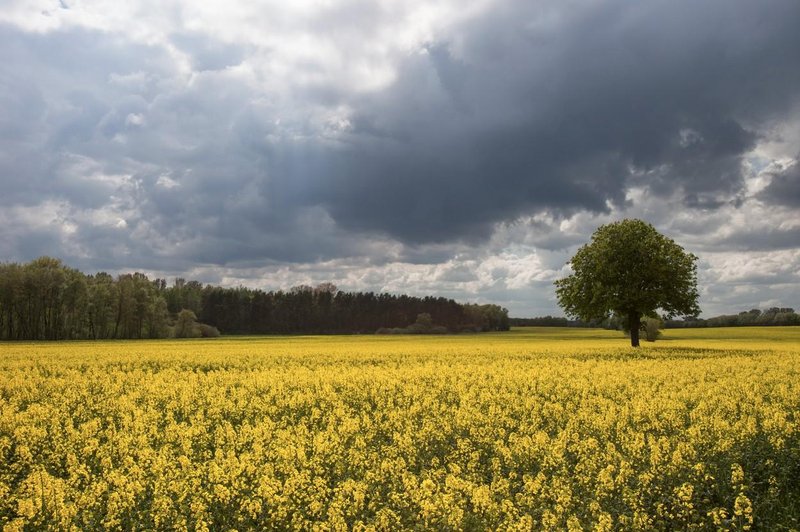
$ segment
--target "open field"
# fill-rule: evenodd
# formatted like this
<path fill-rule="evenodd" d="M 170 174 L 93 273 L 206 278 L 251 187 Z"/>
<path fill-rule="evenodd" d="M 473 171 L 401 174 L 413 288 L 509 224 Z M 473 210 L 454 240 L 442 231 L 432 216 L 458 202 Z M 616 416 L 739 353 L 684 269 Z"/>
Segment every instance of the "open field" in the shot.
<path fill-rule="evenodd" d="M 619 333 L 599 330 L 531 328 L 496 334 L 428 337 L 382 336 L 227 338 L 212 340 L 0 344 L 0 525 L 8 529 L 306 529 L 643 529 L 799 529 L 800 520 L 800 327 L 667 330 L 664 339 L 634 351 Z"/>

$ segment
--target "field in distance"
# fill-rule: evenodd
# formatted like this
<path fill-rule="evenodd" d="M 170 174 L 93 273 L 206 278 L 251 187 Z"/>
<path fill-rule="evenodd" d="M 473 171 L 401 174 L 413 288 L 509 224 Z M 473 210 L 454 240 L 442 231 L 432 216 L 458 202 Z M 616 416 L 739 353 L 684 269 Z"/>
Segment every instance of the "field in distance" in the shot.
<path fill-rule="evenodd" d="M 507 333 L 448 336 L 229 337 L 212 340 L 183 340 L 0 344 L 0 526 L 10 530 L 39 528 L 80 529 L 470 529 L 797 529 L 800 525 L 800 327 L 667 330 L 663 339 L 634 351 L 619 332 L 592 329 L 520 328 Z"/>

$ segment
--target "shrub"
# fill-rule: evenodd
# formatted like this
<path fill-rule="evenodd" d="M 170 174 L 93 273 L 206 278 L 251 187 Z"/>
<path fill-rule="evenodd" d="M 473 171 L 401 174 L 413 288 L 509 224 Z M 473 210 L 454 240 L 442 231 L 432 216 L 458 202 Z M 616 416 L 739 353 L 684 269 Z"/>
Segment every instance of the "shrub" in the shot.
<path fill-rule="evenodd" d="M 220 336 L 220 331 L 216 327 L 206 324 L 201 323 L 196 327 L 199 331 L 201 337 L 206 338 L 215 338 Z"/>
<path fill-rule="evenodd" d="M 661 328 L 663 328 L 663 322 L 660 318 L 647 316 L 642 320 L 641 327 L 646 341 L 652 342 L 661 337 Z"/>

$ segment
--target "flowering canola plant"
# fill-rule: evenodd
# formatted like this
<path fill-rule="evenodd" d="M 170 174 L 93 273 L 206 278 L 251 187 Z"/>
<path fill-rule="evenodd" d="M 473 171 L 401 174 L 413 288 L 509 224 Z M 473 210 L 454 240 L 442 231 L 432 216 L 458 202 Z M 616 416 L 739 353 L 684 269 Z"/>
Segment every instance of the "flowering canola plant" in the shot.
<path fill-rule="evenodd" d="M 290 337 L 173 341 L 0 344 L 0 526 L 4 530 L 58 529 L 63 530 L 396 530 L 400 529 L 483 530 L 602 530 L 631 529 L 744 530 L 800 527 L 800 328 L 668 331 L 664 341 L 633 351 L 616 332 L 523 328 L 508 333 L 438 337 Z"/>

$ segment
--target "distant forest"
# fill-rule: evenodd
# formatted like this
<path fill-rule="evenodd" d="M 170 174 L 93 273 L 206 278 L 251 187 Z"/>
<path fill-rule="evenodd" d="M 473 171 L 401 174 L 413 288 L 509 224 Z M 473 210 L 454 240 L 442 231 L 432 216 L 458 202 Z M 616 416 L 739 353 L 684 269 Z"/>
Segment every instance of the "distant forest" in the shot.
<path fill-rule="evenodd" d="M 697 318 L 682 320 L 667 320 L 663 323 L 664 328 L 693 328 L 716 327 L 757 326 L 781 326 L 800 325 L 800 315 L 795 312 L 793 308 L 785 308 L 773 307 L 766 310 L 754 309 L 736 314 L 715 316 L 707 319 Z M 574 320 L 570 320 L 564 317 L 545 316 L 532 318 L 509 318 L 509 325 L 514 326 L 540 326 L 563 327 L 600 327 L 610 329 L 620 329 L 620 323 L 613 317 L 600 321 L 585 322 Z"/>
<path fill-rule="evenodd" d="M 0 263 L 0 340 L 118 339 L 180 337 L 194 336 L 279 334 L 418 333 L 495 331 L 509 329 L 508 311 L 496 305 L 461 304 L 442 297 L 416 297 L 368 292 L 342 292 L 329 282 L 316 286 L 298 286 L 285 291 L 266 291 L 242 287 L 225 288 L 177 279 L 169 286 L 165 279 L 150 279 L 142 273 L 123 274 L 115 277 L 107 273 L 87 274 L 66 266 L 58 258 L 42 257 L 26 264 Z"/>

